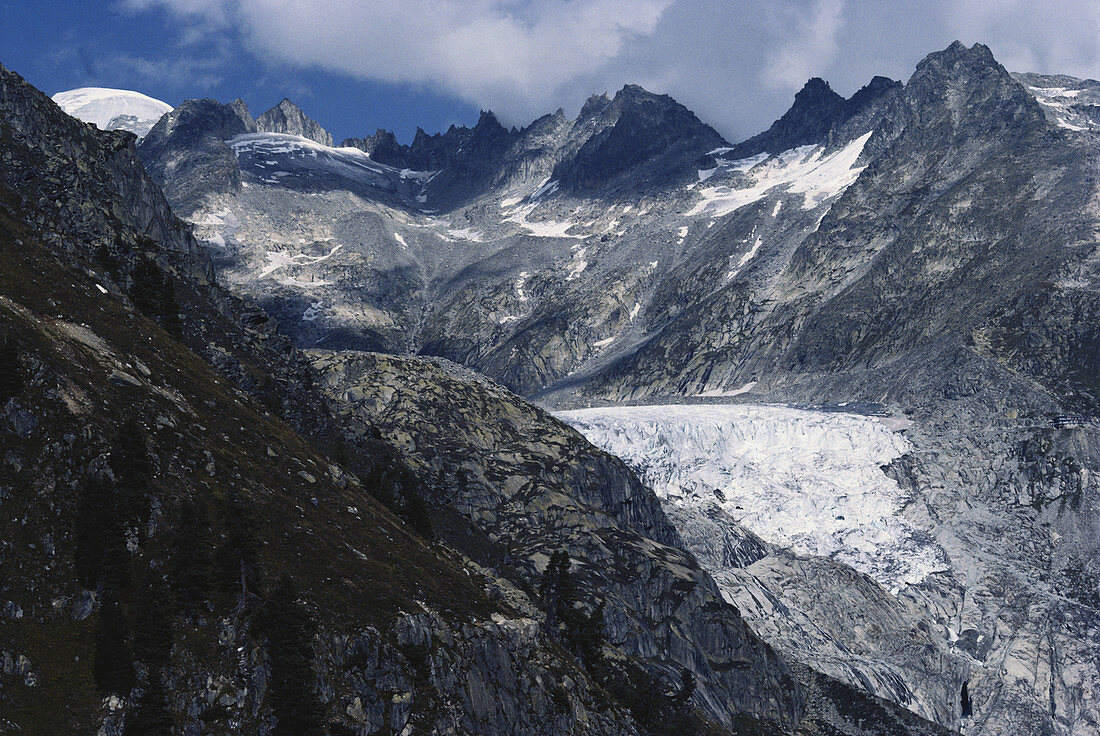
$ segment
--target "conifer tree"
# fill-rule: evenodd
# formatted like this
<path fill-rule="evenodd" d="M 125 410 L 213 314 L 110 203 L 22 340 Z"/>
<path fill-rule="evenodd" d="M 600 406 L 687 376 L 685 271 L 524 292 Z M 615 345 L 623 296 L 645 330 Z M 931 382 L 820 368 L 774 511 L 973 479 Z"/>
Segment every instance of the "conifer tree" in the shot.
<path fill-rule="evenodd" d="M 290 577 L 285 573 L 266 604 L 263 619 L 263 629 L 267 632 L 270 664 L 269 698 L 277 723 L 271 732 L 272 736 L 321 736 L 324 711 L 316 690 L 312 641 L 315 631 L 315 625 L 307 609 L 298 599 L 297 589 Z"/>
<path fill-rule="evenodd" d="M 131 649 L 129 643 L 129 629 L 122 606 L 113 596 L 105 596 L 97 616 L 95 634 L 95 645 L 93 663 L 93 674 L 97 688 L 101 694 L 106 695 L 113 693 L 123 696 L 128 694 L 135 681 Z"/>
<path fill-rule="evenodd" d="M 140 591 L 133 604 L 133 651 L 135 659 L 145 665 L 152 678 L 169 663 L 173 640 L 171 591 L 157 572 L 148 570 Z"/>
<path fill-rule="evenodd" d="M 79 497 L 74 521 L 75 569 L 78 581 L 87 589 L 96 589 L 101 579 L 108 545 L 107 538 L 109 519 L 114 503 L 114 489 L 104 476 L 94 475 L 81 481 L 78 491 Z"/>
<path fill-rule="evenodd" d="M 605 604 L 601 600 L 589 615 L 579 617 L 580 624 L 574 636 L 575 650 L 584 662 L 591 667 L 599 663 L 604 643 L 604 618 Z"/>
<path fill-rule="evenodd" d="M 123 736 L 172 736 L 172 719 L 162 672 L 158 670 L 151 674 L 143 692 L 135 707 L 127 714 L 123 732 Z"/>
<path fill-rule="evenodd" d="M 566 552 L 558 550 L 551 554 L 540 588 L 540 595 L 542 596 L 547 615 L 547 626 L 552 636 L 560 639 L 559 627 L 564 626 L 573 602 L 574 594 L 572 581 L 569 572 L 571 562 Z"/>
<path fill-rule="evenodd" d="M 114 510 L 124 529 L 135 528 L 141 533 L 149 519 L 149 506 L 146 498 L 154 472 L 154 465 L 145 440 L 145 430 L 135 416 L 130 416 L 120 427 L 113 440 L 109 463 L 116 480 L 116 495 Z"/>
<path fill-rule="evenodd" d="M 408 490 L 406 494 L 406 498 L 402 513 L 404 520 L 423 538 L 430 541 L 434 539 L 434 532 L 427 504 L 421 494 L 415 490 Z"/>
<path fill-rule="evenodd" d="M 215 564 L 219 586 L 226 593 L 237 597 L 242 605 L 247 604 L 251 597 L 261 594 L 262 577 L 259 562 L 260 541 L 257 522 L 249 507 L 236 498 L 232 498 L 226 506 L 225 519 L 227 530 L 226 538 L 215 554 Z"/>
<path fill-rule="evenodd" d="M 18 395 L 24 389 L 24 380 L 18 357 L 18 350 L 16 342 L 12 337 L 0 338 L 0 408 L 10 399 Z"/>
<path fill-rule="evenodd" d="M 129 293 L 137 309 L 147 316 L 155 320 L 171 334 L 179 336 L 183 330 L 179 315 L 180 309 L 172 282 L 154 261 L 147 259 L 141 259 L 131 272 L 131 285 Z"/>
<path fill-rule="evenodd" d="M 204 602 L 210 595 L 213 567 L 213 542 L 209 518 L 204 505 L 193 501 L 184 501 L 176 512 L 177 523 L 170 547 L 167 569 L 179 611 L 186 616 L 194 616 L 200 614 Z"/>

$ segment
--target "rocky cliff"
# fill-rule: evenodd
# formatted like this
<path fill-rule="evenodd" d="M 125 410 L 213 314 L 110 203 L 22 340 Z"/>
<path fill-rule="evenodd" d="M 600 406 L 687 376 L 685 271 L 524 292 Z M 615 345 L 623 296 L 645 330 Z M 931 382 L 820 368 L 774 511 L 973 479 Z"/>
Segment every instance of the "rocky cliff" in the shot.
<path fill-rule="evenodd" d="M 708 718 L 736 731 L 744 713 L 772 723 L 771 729 L 816 733 L 859 733 L 852 711 L 868 710 L 867 723 L 894 733 L 935 732 L 932 727 L 800 667 L 791 667 L 758 639 L 692 556 L 677 549 L 683 541 L 654 498 L 616 458 L 599 452 L 559 421 L 501 388 L 449 363 L 362 353 L 314 353 L 320 383 L 329 396 L 351 447 L 359 445 L 376 433 L 410 458 L 424 476 L 439 478 L 430 496 L 439 532 L 451 544 L 502 575 L 516 575 L 520 587 L 536 588 L 555 550 L 567 550 L 586 606 L 602 610 L 606 641 L 668 683 L 684 668 L 695 674 L 695 702 Z"/>

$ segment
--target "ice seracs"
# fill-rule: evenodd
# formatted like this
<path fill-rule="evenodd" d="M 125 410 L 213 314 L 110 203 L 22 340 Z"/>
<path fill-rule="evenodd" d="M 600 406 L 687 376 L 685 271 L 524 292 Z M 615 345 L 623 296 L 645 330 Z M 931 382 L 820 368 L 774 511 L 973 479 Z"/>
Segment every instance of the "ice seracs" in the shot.
<path fill-rule="evenodd" d="M 142 139 L 162 116 L 173 109 L 169 104 L 135 91 L 95 87 L 85 87 L 58 93 L 52 96 L 53 101 L 68 114 L 85 122 L 91 123 L 104 130 L 129 130 Z"/>
<path fill-rule="evenodd" d="M 880 467 L 911 450 L 908 440 L 874 417 L 761 405 L 666 405 L 642 407 L 610 407 L 561 412 L 557 416 L 581 431 L 592 443 L 624 459 L 664 502 L 701 513 L 716 502 L 727 515 L 767 541 L 800 554 L 828 557 L 865 572 L 889 591 L 920 582 L 933 571 L 948 569 L 942 550 L 922 538 L 900 512 L 909 500 L 904 491 Z M 732 394 L 752 390 L 752 382 Z"/>

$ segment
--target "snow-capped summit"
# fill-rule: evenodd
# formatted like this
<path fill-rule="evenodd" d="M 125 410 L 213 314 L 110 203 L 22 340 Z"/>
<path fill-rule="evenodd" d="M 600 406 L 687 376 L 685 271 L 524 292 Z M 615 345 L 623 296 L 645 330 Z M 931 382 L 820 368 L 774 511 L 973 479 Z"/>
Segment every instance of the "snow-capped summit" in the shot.
<path fill-rule="evenodd" d="M 171 105 L 135 91 L 94 87 L 85 87 L 55 94 L 52 98 L 65 112 L 85 122 L 89 122 L 104 130 L 126 130 L 134 133 L 140 138 L 144 137 L 163 114 L 173 109 Z"/>

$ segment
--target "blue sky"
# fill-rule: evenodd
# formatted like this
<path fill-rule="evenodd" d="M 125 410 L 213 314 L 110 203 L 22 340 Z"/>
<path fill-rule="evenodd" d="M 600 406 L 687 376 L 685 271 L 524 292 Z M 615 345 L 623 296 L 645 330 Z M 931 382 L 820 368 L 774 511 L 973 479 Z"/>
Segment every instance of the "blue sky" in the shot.
<path fill-rule="evenodd" d="M 474 124 L 480 109 L 492 109 L 505 124 L 521 126 L 559 107 L 574 115 L 588 96 L 633 83 L 675 97 L 733 142 L 763 130 L 788 107 L 794 94 L 811 75 L 826 78 L 840 94 L 850 95 L 876 73 L 905 81 L 922 57 L 957 40 L 986 43 L 1009 69 L 1100 78 L 1100 3 L 1095 0 L 611 0 L 0 0 L 0 61 L 49 94 L 85 85 L 135 89 L 174 105 L 190 97 L 244 98 L 255 116 L 288 95 L 340 140 L 387 127 L 408 143 L 418 125 L 433 133 L 453 124 Z"/>
<path fill-rule="evenodd" d="M 0 0 L 0 62 L 48 94 L 84 86 L 96 86 L 135 89 L 173 105 L 193 97 L 212 97 L 225 101 L 244 98 L 255 117 L 288 95 L 330 130 L 337 139 L 371 133 L 380 127 L 395 131 L 401 140 L 408 142 L 419 125 L 430 131 L 445 130 L 450 124 L 476 124 L 480 108 L 450 95 L 433 92 L 424 85 L 377 82 L 319 68 L 273 62 L 248 51 L 232 33 L 222 30 L 205 40 L 179 37 L 180 20 L 162 7 L 136 12 L 103 0 Z"/>

